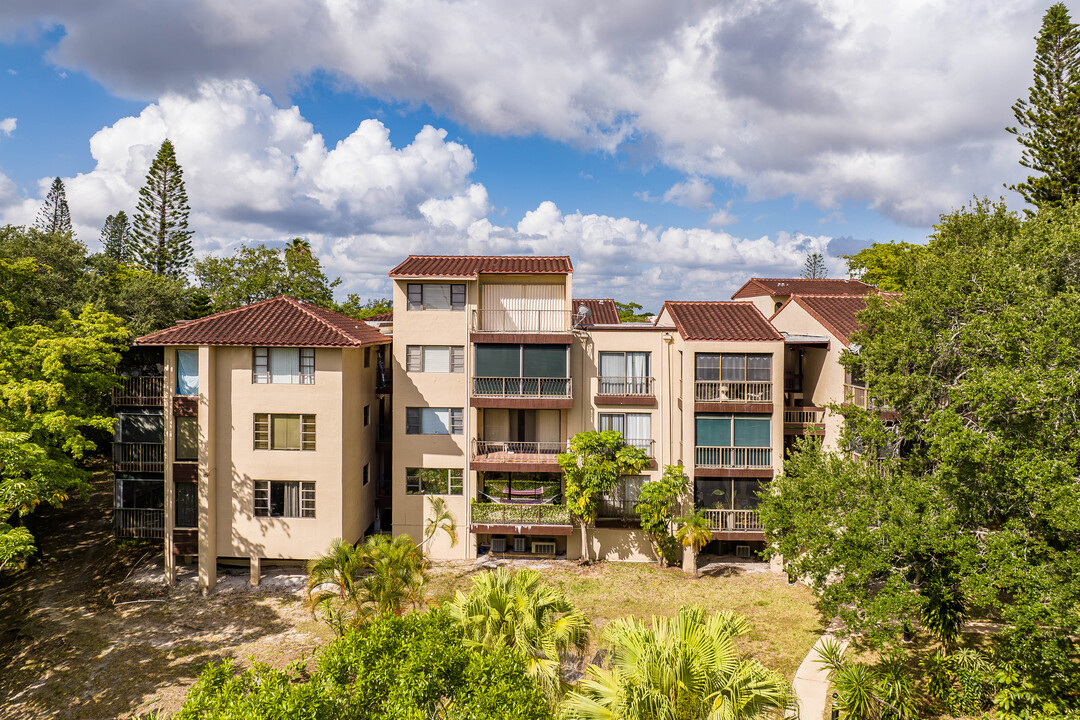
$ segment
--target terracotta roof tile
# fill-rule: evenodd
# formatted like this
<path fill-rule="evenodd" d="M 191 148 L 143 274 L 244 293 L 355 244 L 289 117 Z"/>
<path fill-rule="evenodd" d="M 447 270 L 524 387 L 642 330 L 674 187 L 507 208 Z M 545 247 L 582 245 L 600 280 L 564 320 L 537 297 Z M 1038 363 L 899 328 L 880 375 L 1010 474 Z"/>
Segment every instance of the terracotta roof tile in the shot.
<path fill-rule="evenodd" d="M 474 278 L 479 274 L 569 274 L 574 271 L 569 256 L 425 256 L 411 255 L 389 272 L 389 277 L 459 277 Z"/>
<path fill-rule="evenodd" d="M 135 345 L 202 345 L 247 346 L 328 347 L 350 347 L 390 343 L 390 338 L 364 322 L 285 296 L 280 296 L 239 308 L 218 313 L 143 336 L 135 340 Z"/>
<path fill-rule="evenodd" d="M 367 317 L 364 321 L 371 322 L 393 322 L 393 311 Z"/>
<path fill-rule="evenodd" d="M 783 341 L 783 337 L 751 302 L 714 301 L 710 302 L 683 302 L 667 301 L 664 306 L 684 340 L 733 341 Z"/>
<path fill-rule="evenodd" d="M 736 299 L 763 296 L 787 296 L 799 294 L 865 295 L 874 291 L 874 287 L 858 280 L 848 279 L 814 279 L 792 278 L 782 279 L 750 278 L 731 298 Z"/>
<path fill-rule="evenodd" d="M 581 325 L 616 324 L 620 323 L 617 308 L 613 299 L 573 299 L 573 305 L 574 313 L 576 314 L 580 306 L 585 306 L 591 310 L 589 317 L 579 323 Z"/>
<path fill-rule="evenodd" d="M 849 345 L 851 336 L 861 327 L 855 316 L 866 307 L 866 296 L 838 295 L 793 295 L 785 305 L 794 302 L 802 307 L 831 333 L 845 345 Z M 777 314 L 785 308 L 781 307 Z"/>

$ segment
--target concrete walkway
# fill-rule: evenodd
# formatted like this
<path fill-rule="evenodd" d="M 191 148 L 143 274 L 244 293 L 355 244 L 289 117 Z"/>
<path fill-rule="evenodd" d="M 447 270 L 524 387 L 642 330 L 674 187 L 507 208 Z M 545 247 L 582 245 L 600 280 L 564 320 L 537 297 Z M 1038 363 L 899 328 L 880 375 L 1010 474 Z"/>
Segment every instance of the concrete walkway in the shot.
<path fill-rule="evenodd" d="M 826 640 L 837 640 L 832 634 L 826 633 L 820 637 L 798 668 L 793 682 L 793 686 L 798 706 L 798 712 L 787 716 L 801 720 L 823 720 L 829 687 L 828 675 L 819 660 L 818 650 Z M 845 640 L 840 642 L 843 649 L 847 648 L 848 642 Z"/>

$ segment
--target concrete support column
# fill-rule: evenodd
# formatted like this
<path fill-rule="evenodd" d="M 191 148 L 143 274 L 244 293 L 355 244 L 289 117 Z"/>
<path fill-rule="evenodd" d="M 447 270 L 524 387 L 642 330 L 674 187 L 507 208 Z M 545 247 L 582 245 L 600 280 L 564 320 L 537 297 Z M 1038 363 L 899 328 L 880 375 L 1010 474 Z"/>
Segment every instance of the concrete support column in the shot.
<path fill-rule="evenodd" d="M 176 384 L 176 362 L 175 349 L 165 347 L 164 367 L 163 410 L 165 428 L 164 438 L 164 574 L 166 583 L 172 586 L 176 581 L 176 557 L 174 543 L 175 509 L 175 482 L 172 470 L 172 465 L 175 458 L 175 422 L 173 416 L 173 400 Z"/>
<path fill-rule="evenodd" d="M 216 586 L 217 532 L 216 454 L 214 447 L 215 432 L 211 404 L 214 388 L 212 367 L 213 351 L 209 346 L 199 347 L 199 379 L 198 412 L 199 448 L 198 493 L 199 508 L 198 515 L 198 554 L 199 586 L 203 594 L 208 594 Z"/>
<path fill-rule="evenodd" d="M 261 558 L 255 554 L 250 557 L 250 576 L 249 581 L 251 586 L 258 586 L 261 578 Z"/>

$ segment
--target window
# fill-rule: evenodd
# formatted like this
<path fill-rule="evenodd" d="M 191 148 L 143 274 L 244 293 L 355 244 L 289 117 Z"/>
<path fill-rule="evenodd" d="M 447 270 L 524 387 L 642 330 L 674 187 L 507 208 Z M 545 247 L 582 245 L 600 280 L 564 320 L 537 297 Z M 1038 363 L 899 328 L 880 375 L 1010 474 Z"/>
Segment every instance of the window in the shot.
<path fill-rule="evenodd" d="M 280 384 L 314 384 L 315 353 L 314 348 L 278 348 L 256 347 L 253 350 L 253 383 L 263 384 L 267 383 Z"/>
<path fill-rule="evenodd" d="M 411 407 L 406 409 L 406 434 L 429 434 L 433 435 L 458 434 L 463 434 L 463 408 L 419 408 Z"/>
<path fill-rule="evenodd" d="M 433 346 L 409 345 L 406 349 L 406 372 L 464 373 L 464 346 Z"/>
<path fill-rule="evenodd" d="M 370 367 L 371 351 L 370 345 L 366 347 L 364 347 L 364 351 L 363 356 L 364 360 L 363 365 L 366 368 Z"/>
<path fill-rule="evenodd" d="M 148 480 L 133 478 L 120 478 L 121 508 L 164 508 L 164 483 L 161 479 Z"/>
<path fill-rule="evenodd" d="M 254 484 L 254 515 L 260 517 L 292 517 L 315 518 L 315 482 L 275 481 L 256 480 Z"/>
<path fill-rule="evenodd" d="M 767 416 L 706 414 L 698 414 L 695 418 L 695 444 L 699 447 L 771 447 L 771 418 Z"/>
<path fill-rule="evenodd" d="M 463 311 L 465 307 L 465 284 L 424 283 L 409 283 L 407 287 L 408 301 L 408 310 L 446 310 Z"/>
<path fill-rule="evenodd" d="M 756 509 L 759 503 L 759 497 L 764 497 L 767 492 L 767 483 L 754 479 L 726 479 L 700 478 L 695 481 L 695 503 L 698 508 L 703 508 L 733 510 L 747 510 Z"/>
<path fill-rule="evenodd" d="M 364 464 L 362 471 L 362 485 L 365 486 L 370 482 L 369 464 Z"/>
<path fill-rule="evenodd" d="M 618 483 L 612 491 L 601 496 L 597 513 L 599 518 L 637 519 L 635 508 L 641 488 L 647 478 L 642 475 L 629 475 L 618 478 Z"/>
<path fill-rule="evenodd" d="M 568 378 L 567 361 L 568 345 L 541 345 L 476 344 L 476 360 L 475 377 Z"/>
<path fill-rule="evenodd" d="M 695 353 L 696 380 L 701 381 L 750 382 L 771 382 L 772 358 L 770 354 Z"/>
<path fill-rule="evenodd" d="M 370 419 L 370 405 L 365 405 L 363 409 L 363 424 L 365 427 L 369 425 Z"/>
<path fill-rule="evenodd" d="M 463 495 L 463 470 L 450 468 L 406 468 L 406 494 L 442 495 Z"/>
<path fill-rule="evenodd" d="M 599 418 L 599 429 L 603 431 L 614 430 L 622 433 L 627 444 L 641 449 L 651 453 L 652 447 L 651 420 L 651 413 L 600 413 Z"/>
<path fill-rule="evenodd" d="M 254 449 L 289 450 L 315 450 L 315 415 L 257 413 L 254 417 Z"/>
<path fill-rule="evenodd" d="M 122 443 L 159 444 L 164 443 L 164 431 L 165 427 L 164 416 L 160 409 L 146 409 L 117 413 L 118 422 L 115 440 Z"/>
<path fill-rule="evenodd" d="M 600 352 L 599 357 L 599 392 L 603 395 L 645 395 L 650 393 L 649 383 L 650 369 L 650 352 Z"/>
<path fill-rule="evenodd" d="M 175 461 L 198 461 L 198 419 L 194 417 L 174 417 L 175 437 Z"/>
<path fill-rule="evenodd" d="M 177 350 L 176 355 L 176 395 L 187 396 L 199 395 L 199 366 L 198 351 L 192 350 Z"/>
<path fill-rule="evenodd" d="M 197 489 L 198 485 L 194 482 L 179 482 L 174 485 L 175 491 L 175 527 L 182 528 L 192 528 L 197 527 L 198 507 Z"/>

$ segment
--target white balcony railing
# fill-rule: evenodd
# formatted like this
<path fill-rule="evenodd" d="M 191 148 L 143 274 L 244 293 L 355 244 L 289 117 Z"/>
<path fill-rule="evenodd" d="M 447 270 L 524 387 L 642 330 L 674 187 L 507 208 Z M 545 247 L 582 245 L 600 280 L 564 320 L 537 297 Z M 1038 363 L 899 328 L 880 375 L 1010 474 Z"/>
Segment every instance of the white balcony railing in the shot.
<path fill-rule="evenodd" d="M 758 511 L 751 510 L 706 509 L 705 513 L 710 525 L 711 530 L 719 532 L 760 532 L 764 530 Z"/>
<path fill-rule="evenodd" d="M 130 377 L 122 376 L 118 387 L 114 387 L 112 391 L 112 404 L 117 407 L 124 406 L 162 406 L 164 394 L 164 376 L 134 376 Z"/>
<path fill-rule="evenodd" d="M 695 399 L 699 402 L 772 402 L 773 393 L 771 381 L 744 382 L 740 381 L 699 381 L 695 381 Z"/>
<path fill-rule="evenodd" d="M 160 443 L 137 443 L 113 442 L 113 450 L 114 470 L 120 472 L 164 472 L 164 445 Z"/>
<path fill-rule="evenodd" d="M 823 422 L 824 410 L 817 408 L 785 408 L 784 413 L 784 420 L 785 424 L 815 424 Z"/>
<path fill-rule="evenodd" d="M 480 332 L 528 333 L 569 333 L 571 326 L 571 315 L 568 311 L 552 309 L 526 310 L 487 310 L 481 309 L 474 311 L 472 330 Z"/>
<path fill-rule="evenodd" d="M 548 461 L 558 454 L 567 452 L 568 447 L 566 442 L 554 441 L 515 441 L 485 440 L 473 439 L 473 458 L 484 457 L 485 459 L 509 462 L 537 462 L 537 456 L 548 456 L 541 461 Z"/>
<path fill-rule="evenodd" d="M 696 446 L 695 451 L 696 466 L 700 468 L 729 468 L 752 469 L 767 469 L 772 467 L 771 460 L 772 449 L 768 447 L 730 447 Z"/>
<path fill-rule="evenodd" d="M 653 381 L 652 377 L 632 376 L 599 376 L 598 381 L 598 395 L 605 396 L 630 396 L 651 397 L 653 393 Z"/>
<path fill-rule="evenodd" d="M 475 377 L 473 381 L 473 397 L 482 398 L 539 398 L 568 399 L 572 397 L 571 383 L 570 378 L 531 378 L 509 377 Z"/>
<path fill-rule="evenodd" d="M 654 456 L 653 450 L 654 446 L 654 440 L 650 439 L 640 439 L 624 438 L 625 443 L 629 446 L 640 449 L 646 452 L 650 457 Z"/>

